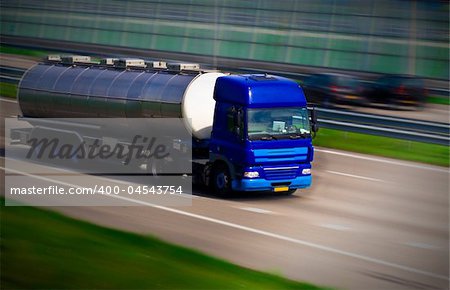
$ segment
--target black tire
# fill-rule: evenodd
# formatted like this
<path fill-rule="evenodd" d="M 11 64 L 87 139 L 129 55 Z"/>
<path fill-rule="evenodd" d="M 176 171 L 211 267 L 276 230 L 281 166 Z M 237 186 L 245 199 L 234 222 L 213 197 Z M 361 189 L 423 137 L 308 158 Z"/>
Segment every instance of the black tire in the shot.
<path fill-rule="evenodd" d="M 152 159 L 147 160 L 146 173 L 149 175 L 154 177 L 155 178 L 161 178 L 162 174 L 164 171 L 162 163 L 163 161 L 155 159 L 152 158 Z"/>
<path fill-rule="evenodd" d="M 153 161 L 149 162 L 149 173 L 153 176 L 159 176 L 161 173 L 159 163 L 155 160 L 151 160 Z"/>
<path fill-rule="evenodd" d="M 231 176 L 228 169 L 226 165 L 220 163 L 213 166 L 210 182 L 210 186 L 214 193 L 219 196 L 224 197 L 228 197 L 231 193 Z"/>

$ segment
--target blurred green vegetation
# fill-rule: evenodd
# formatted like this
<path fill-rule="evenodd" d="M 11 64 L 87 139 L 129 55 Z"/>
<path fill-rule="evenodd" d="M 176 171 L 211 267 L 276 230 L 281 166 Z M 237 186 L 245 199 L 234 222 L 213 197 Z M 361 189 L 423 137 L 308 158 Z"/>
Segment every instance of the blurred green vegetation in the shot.
<path fill-rule="evenodd" d="M 379 136 L 369 135 L 336 130 L 321 128 L 313 142 L 315 146 L 318 146 L 355 152 L 375 155 L 404 160 L 419 162 L 449 167 L 449 154 L 450 148 L 446 146 L 404 140 Z"/>
<path fill-rule="evenodd" d="M 17 85 L 15 84 L 0 82 L 0 96 L 4 97 L 15 98 L 17 97 Z"/>
<path fill-rule="evenodd" d="M 26 289 L 30 288 L 43 289 L 177 289 L 325 289 L 290 280 L 274 275 L 248 269 L 223 261 L 183 247 L 172 245 L 154 238 L 107 228 L 76 220 L 57 213 L 30 207 L 1 207 L 2 267 L 1 281 L 2 289 Z"/>
<path fill-rule="evenodd" d="M 29 56 L 40 58 L 44 57 L 49 54 L 53 54 L 54 52 L 49 51 L 45 50 L 33 49 L 22 48 L 13 46 L 4 45 L 0 45 L 0 52 L 3 54 L 11 54 Z"/>
<path fill-rule="evenodd" d="M 450 105 L 450 98 L 446 97 L 429 96 L 431 97 L 427 97 L 427 102 L 430 103 L 444 105 Z"/>
<path fill-rule="evenodd" d="M 84 1 L 74 1 L 68 6 L 65 1 L 44 0 L 35 5 L 29 5 L 34 9 L 23 9 L 22 1 L 12 1 L 2 7 L 1 27 L 2 33 L 10 37 L 27 38 L 90 44 L 112 47 L 128 47 L 134 49 L 162 51 L 201 55 L 205 57 L 228 57 L 276 63 L 285 63 L 303 66 L 325 67 L 381 73 L 405 74 L 414 69 L 414 73 L 423 77 L 447 80 L 449 76 L 448 21 L 449 8 L 448 1 L 383 1 L 382 5 L 377 0 L 361 1 L 339 1 L 339 5 L 331 5 L 329 0 L 305 1 L 286 0 L 282 1 L 263 0 L 259 1 L 246 1 L 232 0 L 218 4 L 214 1 L 193 1 L 188 5 L 183 5 L 188 1 L 159 1 L 156 10 L 154 2 L 138 1 L 117 1 L 113 6 L 107 1 L 93 0 L 87 7 Z M 27 19 L 18 24 L 17 19 Z M 178 17 L 181 10 L 185 17 Z"/>

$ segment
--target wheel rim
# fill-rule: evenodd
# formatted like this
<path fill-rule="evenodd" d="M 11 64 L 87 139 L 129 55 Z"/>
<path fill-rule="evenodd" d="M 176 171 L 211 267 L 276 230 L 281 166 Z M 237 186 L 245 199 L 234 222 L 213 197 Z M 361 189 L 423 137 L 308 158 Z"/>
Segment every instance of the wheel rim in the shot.
<path fill-rule="evenodd" d="M 226 175 L 222 172 L 218 174 L 217 173 L 216 180 L 216 185 L 218 189 L 223 189 L 225 188 L 226 180 Z"/>
<path fill-rule="evenodd" d="M 159 177 L 162 172 L 162 170 L 160 166 L 156 160 L 152 160 L 149 162 L 150 170 L 149 168 L 149 173 L 153 176 L 157 177 L 158 175 Z"/>
<path fill-rule="evenodd" d="M 156 163 L 157 162 L 152 162 L 151 165 L 151 174 L 155 176 L 158 175 L 158 169 Z"/>

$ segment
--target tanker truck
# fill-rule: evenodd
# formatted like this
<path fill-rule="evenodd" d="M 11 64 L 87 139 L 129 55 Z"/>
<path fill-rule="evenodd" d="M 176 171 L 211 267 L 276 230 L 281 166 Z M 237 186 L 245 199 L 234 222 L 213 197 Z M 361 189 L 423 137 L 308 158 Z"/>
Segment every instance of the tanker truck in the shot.
<path fill-rule="evenodd" d="M 181 118 L 192 139 L 192 168 L 193 182 L 208 185 L 217 195 L 225 195 L 233 191 L 269 191 L 290 194 L 301 188 L 308 188 L 311 184 L 311 165 L 314 153 L 312 137 L 317 130 L 315 110 L 308 110 L 302 88 L 294 81 L 278 76 L 263 74 L 230 75 L 219 71 L 201 69 L 197 64 L 174 64 L 133 59 L 104 59 L 97 63 L 92 62 L 88 56 L 50 56 L 24 73 L 18 87 L 18 101 L 22 115 L 18 117 L 34 125 L 41 118 Z M 33 129 L 14 132 L 26 144 L 33 133 Z M 45 130 L 61 127 L 57 124 L 51 125 L 46 121 Z M 143 167 L 151 168 L 152 164 Z"/>

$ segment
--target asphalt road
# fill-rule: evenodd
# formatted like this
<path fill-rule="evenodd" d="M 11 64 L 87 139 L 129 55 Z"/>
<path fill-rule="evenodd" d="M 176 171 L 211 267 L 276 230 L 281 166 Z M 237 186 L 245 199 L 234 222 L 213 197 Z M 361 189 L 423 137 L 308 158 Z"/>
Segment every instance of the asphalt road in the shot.
<path fill-rule="evenodd" d="M 3 66 L 7 66 L 24 69 L 27 69 L 31 67 L 37 63 L 37 61 L 36 57 L 26 56 L 17 55 L 11 54 L 6 54 L 2 53 L 1 55 L 0 53 L 0 64 Z"/>
<path fill-rule="evenodd" d="M 216 198 L 204 190 L 196 189 L 193 193 L 191 206 L 160 206 L 150 201 L 136 202 L 136 206 L 92 207 L 59 207 L 54 209 L 70 216 L 107 226 L 145 234 L 154 235 L 165 240 L 200 250 L 244 266 L 285 275 L 290 278 L 343 289 L 449 289 L 449 170 L 444 168 L 319 148 L 317 148 L 313 171 L 313 186 L 288 197 L 269 195 L 245 195 L 226 200 Z M 61 174 L 67 172 L 37 164 L 21 165 L 20 161 L 8 160 L 17 171 L 6 173 L 20 176 L 21 170 L 29 172 L 47 172 L 47 174 L 29 174 L 27 186 L 40 185 L 47 183 L 82 185 L 146 184 L 147 180 L 144 176 L 121 177 L 96 176 L 81 174 Z M 18 105 L 13 101 L 0 101 L 2 118 L 18 115 Z M 1 172 L 5 174 L 3 157 Z"/>

